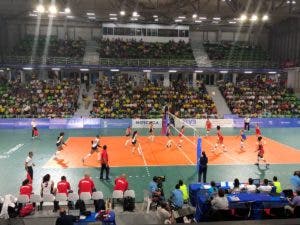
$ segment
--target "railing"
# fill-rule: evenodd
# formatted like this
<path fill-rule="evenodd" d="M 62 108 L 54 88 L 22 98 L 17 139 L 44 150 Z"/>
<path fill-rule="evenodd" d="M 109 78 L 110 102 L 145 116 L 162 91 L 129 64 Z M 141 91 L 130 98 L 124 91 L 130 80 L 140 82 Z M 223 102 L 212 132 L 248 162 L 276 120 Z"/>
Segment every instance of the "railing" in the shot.
<path fill-rule="evenodd" d="M 127 59 L 101 58 L 95 57 L 83 60 L 83 58 L 56 57 L 37 57 L 33 58 L 29 56 L 8 56 L 4 58 L 3 63 L 6 65 L 32 65 L 59 66 L 65 66 L 69 65 L 88 66 L 113 67 L 145 67 L 143 68 L 152 67 L 197 67 L 195 60 L 171 59 Z M 217 60 L 212 62 L 212 66 L 202 67 L 205 68 L 226 68 L 231 69 L 238 68 L 236 69 L 245 68 L 253 69 L 268 68 L 279 68 L 279 64 L 274 62 L 266 61 L 235 61 L 221 60 Z"/>

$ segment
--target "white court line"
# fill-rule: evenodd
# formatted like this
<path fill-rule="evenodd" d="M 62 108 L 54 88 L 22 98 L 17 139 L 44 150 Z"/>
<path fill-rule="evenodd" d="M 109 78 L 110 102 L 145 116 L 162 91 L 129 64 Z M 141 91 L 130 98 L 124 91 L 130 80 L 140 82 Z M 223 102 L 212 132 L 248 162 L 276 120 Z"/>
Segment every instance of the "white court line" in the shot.
<path fill-rule="evenodd" d="M 148 167 L 147 162 L 143 153 L 143 151 L 141 145 L 138 143 L 139 144 L 138 149 L 139 147 L 141 151 L 140 154 L 141 152 L 140 156 L 141 155 L 144 162 L 144 167 L 145 165 L 146 172 L 149 178 L 150 176 L 150 172 Z"/>
<path fill-rule="evenodd" d="M 195 164 L 186 154 L 180 147 L 179 148 L 177 144 L 176 143 L 176 147 L 184 156 L 190 163 L 191 165 L 195 165 Z"/>

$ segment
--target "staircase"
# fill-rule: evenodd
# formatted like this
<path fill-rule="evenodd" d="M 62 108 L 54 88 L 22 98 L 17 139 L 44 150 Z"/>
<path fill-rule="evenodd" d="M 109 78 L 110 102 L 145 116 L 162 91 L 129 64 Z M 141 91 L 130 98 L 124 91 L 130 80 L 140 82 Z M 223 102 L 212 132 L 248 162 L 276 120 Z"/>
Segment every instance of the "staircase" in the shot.
<path fill-rule="evenodd" d="M 219 90 L 217 86 L 211 85 L 206 85 L 206 89 L 209 94 L 212 98 L 216 106 L 218 113 L 219 117 L 222 118 L 224 117 L 224 114 L 232 114 L 224 98 Z"/>
<path fill-rule="evenodd" d="M 198 39 L 195 35 L 194 37 L 192 32 L 190 39 L 191 37 L 191 46 L 193 50 L 193 54 L 198 67 L 212 67 L 211 60 L 209 60 L 209 58 L 203 46 L 203 42 L 198 40 Z"/>
<path fill-rule="evenodd" d="M 90 83 L 90 87 L 89 92 L 86 92 L 85 85 L 86 84 L 81 84 L 80 88 L 80 92 L 78 102 L 79 107 L 77 111 L 75 112 L 74 116 L 77 117 L 89 117 L 90 115 L 90 111 L 92 110 L 93 106 L 93 101 L 92 103 L 93 98 L 93 94 L 95 90 L 95 85 L 91 84 Z M 82 97 L 83 92 L 87 96 L 84 100 Z"/>
<path fill-rule="evenodd" d="M 83 58 L 83 64 L 86 65 L 90 64 L 95 65 L 99 64 L 99 53 L 97 52 L 98 46 L 97 42 L 93 40 L 91 40 L 86 42 L 85 54 Z"/>

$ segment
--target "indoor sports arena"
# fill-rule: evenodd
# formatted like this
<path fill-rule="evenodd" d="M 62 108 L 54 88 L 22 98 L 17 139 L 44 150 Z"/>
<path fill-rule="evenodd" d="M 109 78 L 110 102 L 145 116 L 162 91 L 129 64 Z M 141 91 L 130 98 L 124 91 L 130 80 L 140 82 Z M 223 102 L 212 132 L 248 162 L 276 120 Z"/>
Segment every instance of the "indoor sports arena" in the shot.
<path fill-rule="evenodd" d="M 300 2 L 280 0 L 53 0 L 0 0 L 0 225 L 30 225 L 87 225 L 174 224 L 189 223 L 234 225 L 248 223 L 255 225 L 300 224 L 300 12 Z"/>

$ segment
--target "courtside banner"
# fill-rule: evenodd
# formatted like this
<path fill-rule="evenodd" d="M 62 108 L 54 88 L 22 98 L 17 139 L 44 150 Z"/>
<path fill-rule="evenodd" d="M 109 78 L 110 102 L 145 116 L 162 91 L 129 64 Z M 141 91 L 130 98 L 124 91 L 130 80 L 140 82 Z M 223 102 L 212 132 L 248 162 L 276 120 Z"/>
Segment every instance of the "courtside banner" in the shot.
<path fill-rule="evenodd" d="M 18 128 L 16 129 L 21 128 L 31 128 L 31 123 L 33 119 L 29 118 L 12 118 L 8 119 L 0 119 L 0 128 L 11 128 L 9 129 Z M 37 128 L 48 128 L 49 126 L 49 119 L 45 118 L 41 118 L 43 119 L 35 119 L 36 125 L 37 123 Z"/>
<path fill-rule="evenodd" d="M 153 121 L 154 128 L 156 128 L 161 129 L 162 125 L 162 119 L 132 119 L 132 128 L 148 128 L 151 121 L 152 123 Z"/>
<path fill-rule="evenodd" d="M 101 119 L 99 118 L 84 118 L 83 121 L 83 128 L 93 128 L 97 129 L 101 128 Z"/>
<path fill-rule="evenodd" d="M 131 126 L 132 120 L 130 119 L 101 119 L 100 122 L 100 127 L 105 129 L 106 128 L 128 128 L 126 127 Z"/>
<path fill-rule="evenodd" d="M 178 129 L 179 128 L 183 125 L 186 127 L 200 128 L 204 128 L 206 123 L 206 119 L 192 119 L 194 118 L 186 119 L 182 119 L 176 118 L 175 121 L 175 125 Z M 220 125 L 222 127 L 233 127 L 233 119 L 210 119 L 213 128 L 214 128 L 218 125 Z"/>
<path fill-rule="evenodd" d="M 250 127 L 253 128 L 254 128 L 256 123 L 261 127 L 275 127 L 279 128 L 284 127 L 300 127 L 300 118 L 252 118 L 250 121 Z M 238 119 L 234 119 L 234 127 L 239 128 L 243 127 L 244 125 L 244 119 L 242 118 Z"/>

